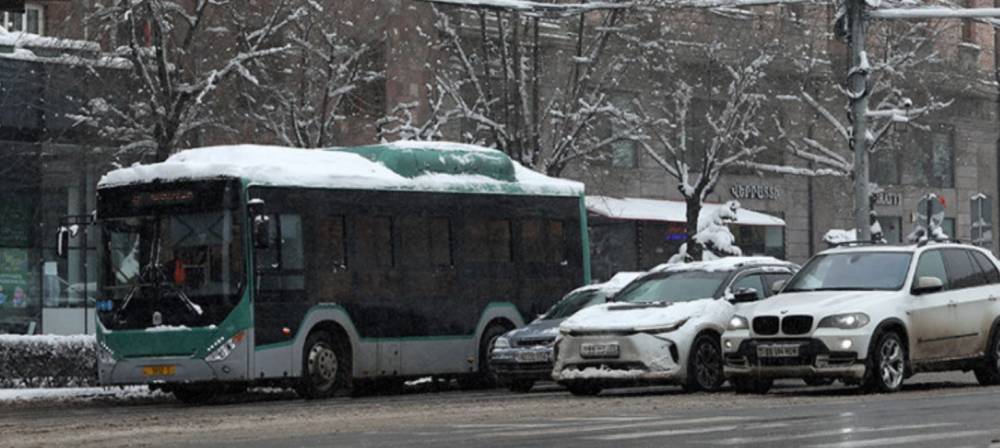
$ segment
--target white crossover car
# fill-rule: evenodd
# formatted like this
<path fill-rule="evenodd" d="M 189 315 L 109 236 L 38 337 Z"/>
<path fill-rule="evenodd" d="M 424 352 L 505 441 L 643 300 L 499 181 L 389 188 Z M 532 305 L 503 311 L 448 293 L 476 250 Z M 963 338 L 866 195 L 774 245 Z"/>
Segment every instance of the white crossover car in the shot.
<path fill-rule="evenodd" d="M 739 393 L 765 393 L 776 378 L 839 379 L 848 384 L 857 384 L 870 391 L 889 392 L 899 390 L 905 378 L 917 372 L 952 370 L 973 371 L 981 384 L 1000 384 L 1000 334 L 997 330 L 1000 313 L 1000 273 L 997 260 L 987 251 L 970 245 L 934 242 L 905 246 L 863 245 L 830 249 L 814 256 L 784 287 L 781 293 L 733 316 L 722 339 L 727 377 Z"/>
<path fill-rule="evenodd" d="M 772 286 L 791 277 L 798 266 L 769 257 L 732 257 L 713 261 L 660 266 L 632 282 L 613 297 L 613 301 L 581 310 L 560 324 L 552 376 L 576 395 L 594 395 L 609 387 L 650 384 L 679 384 L 690 390 L 716 391 L 724 382 L 720 338 L 738 303 L 756 301 L 771 294 Z"/>

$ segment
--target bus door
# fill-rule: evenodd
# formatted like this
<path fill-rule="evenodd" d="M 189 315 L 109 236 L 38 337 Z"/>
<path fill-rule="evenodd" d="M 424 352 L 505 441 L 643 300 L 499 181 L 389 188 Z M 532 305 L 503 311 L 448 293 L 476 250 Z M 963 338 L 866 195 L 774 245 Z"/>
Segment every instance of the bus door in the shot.
<path fill-rule="evenodd" d="M 267 242 L 255 244 L 255 263 L 256 279 L 254 304 L 256 363 L 255 376 L 280 377 L 293 373 L 291 343 L 298 333 L 300 326 L 309 307 L 306 291 L 301 215 L 296 214 L 280 213 L 267 215 Z"/>

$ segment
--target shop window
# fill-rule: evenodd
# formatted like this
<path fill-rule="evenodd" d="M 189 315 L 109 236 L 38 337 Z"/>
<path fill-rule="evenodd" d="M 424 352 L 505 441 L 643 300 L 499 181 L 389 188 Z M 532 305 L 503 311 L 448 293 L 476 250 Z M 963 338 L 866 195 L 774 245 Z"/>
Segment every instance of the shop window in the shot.
<path fill-rule="evenodd" d="M 25 5 L 25 9 L 23 13 L 8 12 L 0 13 L 0 19 L 3 20 L 2 25 L 9 31 L 21 31 L 32 34 L 44 35 L 44 10 L 41 5 L 29 3 Z"/>
<path fill-rule="evenodd" d="M 904 183 L 921 186 L 952 188 L 954 184 L 954 129 L 948 126 L 938 125 L 932 127 L 930 132 L 915 129 L 907 131 L 908 136 L 905 140 L 909 143 L 905 147 L 913 151 L 907 153 L 908 166 L 903 175 Z"/>
<path fill-rule="evenodd" d="M 882 230 L 883 238 L 887 243 L 894 244 L 902 242 L 902 234 L 901 229 L 902 225 L 902 221 L 901 217 L 891 216 L 878 216 L 877 220 Z"/>
<path fill-rule="evenodd" d="M 392 236 L 392 218 L 383 216 L 360 216 L 355 219 L 356 233 L 358 237 L 357 246 L 358 254 L 357 258 L 359 263 L 367 267 L 391 267 L 395 265 Z"/>
<path fill-rule="evenodd" d="M 894 145 L 887 145 L 870 154 L 870 177 L 872 182 L 881 185 L 896 185 L 900 184 L 900 155 L 901 151 Z"/>
<path fill-rule="evenodd" d="M 977 194 L 971 198 L 971 240 L 973 244 L 987 248 L 992 248 L 992 204 L 991 198 L 983 194 Z"/>
<path fill-rule="evenodd" d="M 944 233 L 950 238 L 956 238 L 955 229 L 955 218 L 949 218 L 945 217 L 942 222 L 941 227 Z"/>
<path fill-rule="evenodd" d="M 784 227 L 778 226 L 760 226 L 736 225 L 734 232 L 735 242 L 745 255 L 762 255 L 771 256 L 781 259 L 785 257 L 784 238 Z"/>

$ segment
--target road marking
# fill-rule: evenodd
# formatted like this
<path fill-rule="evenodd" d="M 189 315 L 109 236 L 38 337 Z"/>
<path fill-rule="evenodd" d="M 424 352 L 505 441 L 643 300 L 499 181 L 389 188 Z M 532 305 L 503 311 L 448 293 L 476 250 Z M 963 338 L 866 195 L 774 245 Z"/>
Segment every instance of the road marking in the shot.
<path fill-rule="evenodd" d="M 607 441 L 630 440 L 644 438 L 694 434 L 699 434 L 715 432 L 730 431 L 737 429 L 753 430 L 786 427 L 790 425 L 787 423 L 770 423 L 766 424 L 755 425 L 751 428 L 735 425 L 670 430 L 652 431 L 648 432 L 630 433 L 599 436 L 585 437 L 585 439 Z"/>
<path fill-rule="evenodd" d="M 951 439 L 966 438 L 990 434 L 990 431 L 980 430 L 972 431 L 961 431 L 929 434 L 892 437 L 864 440 L 848 441 L 824 444 L 810 445 L 814 448 L 859 448 L 876 446 L 895 445 L 909 443 L 922 442 Z"/>
<path fill-rule="evenodd" d="M 738 445 L 795 440 L 824 437 L 865 433 L 898 431 L 914 429 L 921 429 L 945 427 L 959 425 L 956 423 L 932 423 L 928 424 L 903 425 L 880 427 L 872 427 L 844 428 L 833 430 L 818 431 L 810 433 L 780 436 L 744 437 L 737 437 L 710 442 L 716 445 Z"/>
<path fill-rule="evenodd" d="M 478 438 L 505 437 L 534 437 L 565 434 L 575 434 L 585 432 L 592 432 L 611 431 L 634 428 L 672 426 L 681 425 L 749 421 L 763 419 L 737 416 L 722 416 L 718 417 L 697 418 L 656 421 L 650 421 L 626 424 L 614 424 L 590 426 L 581 426 L 577 425 L 554 428 L 547 430 L 542 429 L 534 431 L 504 432 L 485 433 L 477 435 Z"/>

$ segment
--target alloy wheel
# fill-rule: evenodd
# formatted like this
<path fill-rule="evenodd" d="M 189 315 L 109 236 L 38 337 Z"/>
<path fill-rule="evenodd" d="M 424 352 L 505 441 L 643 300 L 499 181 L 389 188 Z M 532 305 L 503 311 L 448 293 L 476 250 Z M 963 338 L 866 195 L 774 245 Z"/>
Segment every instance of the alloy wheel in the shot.
<path fill-rule="evenodd" d="M 336 380 L 338 365 L 338 360 L 335 351 L 327 343 L 316 343 L 309 352 L 309 374 L 321 382 L 323 388 L 330 387 Z"/>
<path fill-rule="evenodd" d="M 701 343 L 698 347 L 695 357 L 695 371 L 698 382 L 702 389 L 709 390 L 716 388 L 719 381 L 721 358 L 717 349 L 710 343 Z"/>
<path fill-rule="evenodd" d="M 891 338 L 886 338 L 880 349 L 880 371 L 884 385 L 891 389 L 897 388 L 903 380 L 904 374 L 904 364 L 903 351 L 898 340 Z"/>

